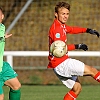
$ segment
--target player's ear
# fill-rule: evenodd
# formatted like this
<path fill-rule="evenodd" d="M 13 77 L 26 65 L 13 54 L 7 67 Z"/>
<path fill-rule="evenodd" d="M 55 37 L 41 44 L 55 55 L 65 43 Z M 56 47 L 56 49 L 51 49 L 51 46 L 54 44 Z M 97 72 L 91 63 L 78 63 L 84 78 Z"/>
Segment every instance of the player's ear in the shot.
<path fill-rule="evenodd" d="M 55 18 L 58 18 L 58 15 L 55 11 Z"/>
<path fill-rule="evenodd" d="M 2 14 L 2 19 L 4 19 L 4 14 Z"/>

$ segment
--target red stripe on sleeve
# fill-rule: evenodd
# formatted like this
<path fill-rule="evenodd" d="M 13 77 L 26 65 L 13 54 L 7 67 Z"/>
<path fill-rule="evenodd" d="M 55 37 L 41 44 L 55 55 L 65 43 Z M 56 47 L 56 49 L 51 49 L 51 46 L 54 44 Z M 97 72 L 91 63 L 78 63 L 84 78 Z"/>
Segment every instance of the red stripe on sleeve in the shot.
<path fill-rule="evenodd" d="M 67 45 L 68 51 L 75 50 L 75 45 L 73 44 L 69 44 L 71 45 Z"/>

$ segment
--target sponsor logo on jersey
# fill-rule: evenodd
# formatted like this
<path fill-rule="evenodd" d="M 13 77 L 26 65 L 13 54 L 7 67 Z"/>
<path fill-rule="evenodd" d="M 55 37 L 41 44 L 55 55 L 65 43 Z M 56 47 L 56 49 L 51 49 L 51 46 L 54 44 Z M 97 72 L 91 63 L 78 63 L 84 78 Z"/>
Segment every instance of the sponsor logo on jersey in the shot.
<path fill-rule="evenodd" d="M 56 38 L 60 38 L 60 33 L 56 33 Z"/>

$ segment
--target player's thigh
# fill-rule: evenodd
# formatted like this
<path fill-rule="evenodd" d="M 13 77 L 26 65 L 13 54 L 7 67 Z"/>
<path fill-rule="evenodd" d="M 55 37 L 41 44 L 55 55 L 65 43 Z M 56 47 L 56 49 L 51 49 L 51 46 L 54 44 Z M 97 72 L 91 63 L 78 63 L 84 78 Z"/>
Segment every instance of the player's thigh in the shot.
<path fill-rule="evenodd" d="M 10 87 L 15 90 L 19 89 L 21 86 L 21 85 L 17 77 L 10 79 L 6 81 L 5 82 L 4 84 Z"/>
<path fill-rule="evenodd" d="M 84 70 L 84 75 L 89 75 L 94 77 L 97 73 L 99 71 L 95 68 L 87 65 L 85 65 Z"/>

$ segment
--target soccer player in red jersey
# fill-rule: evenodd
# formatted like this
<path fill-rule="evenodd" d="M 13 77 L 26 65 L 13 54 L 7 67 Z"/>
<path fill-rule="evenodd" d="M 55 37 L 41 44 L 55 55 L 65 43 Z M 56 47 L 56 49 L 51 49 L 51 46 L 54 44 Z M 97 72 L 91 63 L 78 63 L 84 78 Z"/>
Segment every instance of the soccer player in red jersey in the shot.
<path fill-rule="evenodd" d="M 48 58 L 49 60 L 48 68 L 53 68 L 54 72 L 62 82 L 64 85 L 71 89 L 64 97 L 64 100 L 75 100 L 80 93 L 82 88 L 80 83 L 78 79 L 78 76 L 83 76 L 88 75 L 92 77 L 99 82 L 100 82 L 100 72 L 96 69 L 93 67 L 86 65 L 82 62 L 78 60 L 69 58 L 68 54 L 67 54 L 62 57 L 58 58 L 54 56 L 50 53 L 49 54 Z M 49 48 L 50 50 L 50 46 L 54 41 L 59 40 L 61 40 L 66 43 L 67 42 L 67 38 L 66 35 L 69 34 L 74 34 L 85 33 L 89 33 L 95 35 L 97 35 L 98 38 L 100 35 L 96 30 L 93 30 L 89 28 L 76 27 L 72 27 L 65 24 L 67 22 L 69 15 L 70 9 L 70 5 L 68 3 L 64 2 L 59 2 L 55 7 L 55 19 L 53 23 L 50 28 L 49 33 Z M 88 48 L 87 45 L 83 44 L 71 44 L 66 46 L 68 46 L 68 51 L 70 50 L 81 49 L 85 51 L 89 49 Z"/>

